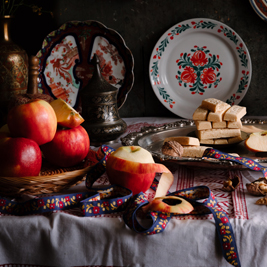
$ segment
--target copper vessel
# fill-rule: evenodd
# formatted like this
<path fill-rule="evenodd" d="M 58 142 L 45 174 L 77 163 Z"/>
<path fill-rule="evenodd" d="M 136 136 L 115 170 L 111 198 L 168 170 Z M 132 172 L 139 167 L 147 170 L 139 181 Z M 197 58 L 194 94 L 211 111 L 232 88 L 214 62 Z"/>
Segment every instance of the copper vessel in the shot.
<path fill-rule="evenodd" d="M 0 18 L 0 113 L 1 111 L 0 118 L 1 124 L 5 123 L 5 118 L 7 114 L 8 107 L 8 103 L 12 96 L 16 94 L 21 94 L 26 93 L 27 89 L 28 81 L 28 56 L 25 50 L 24 50 L 19 46 L 14 43 L 11 39 L 9 30 L 12 19 L 10 16 L 5 16 Z"/>

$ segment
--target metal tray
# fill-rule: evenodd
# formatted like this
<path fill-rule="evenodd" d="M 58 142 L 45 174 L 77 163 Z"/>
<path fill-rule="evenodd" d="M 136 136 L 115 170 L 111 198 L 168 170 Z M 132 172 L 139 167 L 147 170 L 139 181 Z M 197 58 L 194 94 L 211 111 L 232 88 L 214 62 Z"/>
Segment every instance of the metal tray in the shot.
<path fill-rule="evenodd" d="M 140 146 L 149 151 L 153 156 L 156 162 L 169 162 L 192 166 L 229 168 L 228 167 L 242 168 L 243 166 L 237 163 L 229 161 L 204 158 L 173 157 L 162 154 L 161 149 L 165 138 L 173 136 L 190 136 L 195 131 L 196 127 L 193 120 L 179 120 L 173 123 L 169 123 L 158 127 L 152 126 L 142 128 L 140 132 L 131 133 L 120 139 L 123 145 L 127 146 L 132 145 Z M 244 141 L 240 142 L 241 143 L 230 145 L 218 145 L 213 147 L 223 152 L 230 153 L 235 153 L 242 157 L 248 157 L 259 163 L 267 163 L 267 152 L 254 153 L 247 150 L 244 145 Z M 267 120 L 246 119 L 242 119 L 243 126 L 257 127 L 258 129 L 267 130 Z"/>

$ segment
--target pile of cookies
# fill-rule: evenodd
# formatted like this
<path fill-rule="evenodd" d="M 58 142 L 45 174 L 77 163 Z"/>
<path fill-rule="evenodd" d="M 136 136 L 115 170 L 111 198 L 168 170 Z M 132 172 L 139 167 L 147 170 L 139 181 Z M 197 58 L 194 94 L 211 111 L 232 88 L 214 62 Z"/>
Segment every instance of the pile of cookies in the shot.
<path fill-rule="evenodd" d="M 237 105 L 230 106 L 230 105 L 220 100 L 213 98 L 209 98 L 202 101 L 201 105 L 196 109 L 193 115 L 193 119 L 195 123 L 197 129 L 196 134 L 201 144 L 205 144 L 209 145 L 216 144 L 233 144 L 242 141 L 241 133 L 241 129 L 242 125 L 241 119 L 246 113 L 246 107 L 244 107 Z"/>

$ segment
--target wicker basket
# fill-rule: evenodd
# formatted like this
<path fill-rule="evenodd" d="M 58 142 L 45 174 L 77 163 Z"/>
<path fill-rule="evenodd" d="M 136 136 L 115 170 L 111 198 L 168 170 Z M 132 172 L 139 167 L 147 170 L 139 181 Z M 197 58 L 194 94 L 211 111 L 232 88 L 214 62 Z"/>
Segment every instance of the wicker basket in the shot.
<path fill-rule="evenodd" d="M 0 177 L 0 196 L 9 196 L 15 197 L 20 196 L 24 194 L 32 195 L 45 194 L 49 194 L 59 192 L 70 187 L 78 184 L 85 180 L 86 174 L 91 169 L 93 165 L 84 162 L 76 166 L 68 168 L 60 168 L 53 166 L 46 162 L 43 162 L 42 169 L 39 176 L 20 177 Z"/>

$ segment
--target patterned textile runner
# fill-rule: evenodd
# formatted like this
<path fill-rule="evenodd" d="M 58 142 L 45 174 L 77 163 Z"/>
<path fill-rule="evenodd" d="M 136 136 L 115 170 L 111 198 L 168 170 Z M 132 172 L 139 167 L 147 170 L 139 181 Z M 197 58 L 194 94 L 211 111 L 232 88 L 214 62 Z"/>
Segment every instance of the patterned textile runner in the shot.
<path fill-rule="evenodd" d="M 107 159 L 114 149 L 104 145 L 96 152 L 105 156 L 87 173 L 86 182 L 87 191 L 71 194 L 36 198 L 23 202 L 18 202 L 5 198 L 0 198 L 1 208 L 1 212 L 11 215 L 17 215 L 38 214 L 49 211 L 69 209 L 70 208 L 79 207 L 82 211 L 83 216 L 93 216 L 117 213 L 122 212 L 124 220 L 127 226 L 136 232 L 145 235 L 149 235 L 158 234 L 165 230 L 170 219 L 174 217 L 201 215 L 209 214 L 213 215 L 224 258 L 233 266 L 241 266 L 231 224 L 227 213 L 218 207 L 216 198 L 208 186 L 196 186 L 182 189 L 168 194 L 185 198 L 188 201 L 193 205 L 194 209 L 190 214 L 176 214 L 161 212 L 148 212 L 142 215 L 152 219 L 152 224 L 147 227 L 142 226 L 137 218 L 137 214 L 142 213 L 142 207 L 150 202 L 143 192 L 133 196 L 129 189 L 114 185 L 110 185 L 106 187 L 92 187 L 96 180 L 104 174 Z M 193 183 L 186 178 L 182 183 L 177 178 L 175 187 L 182 186 Z M 154 191 L 157 189 L 158 181 L 155 179 L 151 187 Z"/>

